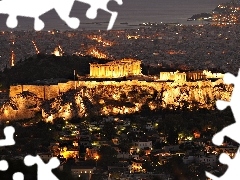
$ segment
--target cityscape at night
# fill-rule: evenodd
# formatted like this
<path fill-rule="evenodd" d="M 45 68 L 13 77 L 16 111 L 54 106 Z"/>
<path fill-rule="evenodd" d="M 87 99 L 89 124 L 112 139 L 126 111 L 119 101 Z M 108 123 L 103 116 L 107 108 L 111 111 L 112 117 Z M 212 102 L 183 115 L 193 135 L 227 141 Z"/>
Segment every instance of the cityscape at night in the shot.
<path fill-rule="evenodd" d="M 212 139 L 215 134 L 235 121 L 230 107 L 220 112 L 216 106 L 216 100 L 230 101 L 234 85 L 224 83 L 224 74 L 228 72 L 237 75 L 240 65 L 240 44 L 240 1 L 236 0 L 191 0 L 161 0 L 157 1 L 153 0 L 123 0 L 122 7 L 113 3 L 109 7 L 119 13 L 113 29 L 107 31 L 109 16 L 101 12 L 95 20 L 82 19 L 78 30 L 69 29 L 66 24 L 55 19 L 53 10 L 42 17 L 47 20 L 45 29 L 35 32 L 31 20 L 19 18 L 19 26 L 15 29 L 6 28 L 6 16 L 0 14 L 0 138 L 5 139 L 4 128 L 12 125 L 15 129 L 14 138 L 17 143 L 13 146 L 0 147 L 0 158 L 8 160 L 9 167 L 7 171 L 0 171 L 0 179 L 10 180 L 15 172 L 22 172 L 25 180 L 37 180 L 37 166 L 27 167 L 23 162 L 25 155 L 39 155 L 45 163 L 55 156 L 61 163 L 53 172 L 59 180 L 210 180 L 206 175 L 206 171 L 219 177 L 225 173 L 228 167 L 219 161 L 220 154 L 225 153 L 234 159 L 239 147 L 238 143 L 230 138 L 225 138 L 220 146 L 213 144 Z M 87 8 L 77 1 L 71 13 L 76 15 L 79 10 L 85 16 Z"/>

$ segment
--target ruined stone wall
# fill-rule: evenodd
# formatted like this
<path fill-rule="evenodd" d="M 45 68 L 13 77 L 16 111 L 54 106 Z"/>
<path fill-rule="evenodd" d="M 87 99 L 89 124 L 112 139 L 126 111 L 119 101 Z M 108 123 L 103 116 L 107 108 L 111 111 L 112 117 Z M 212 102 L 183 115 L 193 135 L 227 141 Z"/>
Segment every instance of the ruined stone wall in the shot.
<path fill-rule="evenodd" d="M 44 92 L 44 99 L 48 100 L 58 96 L 60 92 L 59 87 L 58 85 L 52 85 L 46 86 L 47 85 L 43 86 Z"/>
<path fill-rule="evenodd" d="M 140 81 L 136 80 L 129 80 L 125 81 L 118 82 L 114 81 L 104 81 L 100 82 L 94 81 L 70 81 L 66 83 L 59 83 L 56 85 L 21 85 L 11 86 L 10 89 L 10 97 L 14 97 L 24 91 L 26 91 L 30 92 L 34 94 L 39 98 L 40 98 L 48 100 L 57 97 L 60 93 L 64 93 L 70 90 L 71 89 L 73 89 L 81 87 L 94 88 L 100 86 L 114 86 L 118 87 L 135 86 L 141 86 L 147 88 L 152 88 L 158 90 L 156 91 L 160 91 L 164 88 L 165 89 L 170 89 L 176 86 L 185 86 L 183 85 L 190 87 L 200 87 L 198 88 L 209 86 L 209 87 L 213 87 L 217 84 L 222 82 L 222 80 L 218 80 L 217 82 L 204 81 L 190 82 L 163 82 L 159 81 L 155 82 Z"/>
<path fill-rule="evenodd" d="M 44 95 L 45 91 L 44 93 L 45 89 L 44 91 L 44 86 L 29 85 L 23 85 L 22 88 L 23 86 L 22 90 L 25 91 L 27 91 L 33 93 L 34 94 L 39 98 L 40 98 L 44 99 Z"/>
<path fill-rule="evenodd" d="M 22 86 L 24 85 L 16 85 L 14 86 L 10 86 L 9 97 L 13 97 L 17 95 L 18 94 L 22 93 Z"/>
<path fill-rule="evenodd" d="M 146 105 L 152 110 L 159 108 L 180 108 L 187 105 L 190 108 L 196 107 L 212 109 L 215 102 L 218 99 L 229 101 L 233 87 L 224 84 L 222 79 L 215 82 L 206 81 L 188 82 L 149 82 L 145 81 L 129 80 L 120 82 L 110 81 L 97 82 L 95 81 L 70 81 L 66 83 L 61 83 L 54 85 L 36 86 L 38 85 L 25 85 L 11 86 L 10 91 L 11 100 L 1 108 L 0 106 L 0 120 L 12 120 L 33 117 L 36 112 L 42 111 L 42 117 L 48 121 L 58 117 L 69 119 L 76 116 L 82 117 L 82 116 L 93 112 L 105 115 L 114 114 L 120 114 L 133 113 L 139 111 Z M 76 87 L 77 91 L 68 91 L 71 89 L 75 89 Z"/>

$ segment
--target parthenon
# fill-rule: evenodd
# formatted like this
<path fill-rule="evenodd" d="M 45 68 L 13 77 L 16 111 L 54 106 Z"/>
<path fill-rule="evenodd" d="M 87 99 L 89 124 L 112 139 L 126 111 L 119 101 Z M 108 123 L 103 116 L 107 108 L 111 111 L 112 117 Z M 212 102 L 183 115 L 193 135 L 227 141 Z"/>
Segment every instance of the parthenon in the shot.
<path fill-rule="evenodd" d="M 118 60 L 109 62 L 105 64 L 102 64 L 90 63 L 90 77 L 95 78 L 116 78 L 133 75 L 141 75 L 141 62 L 140 60 L 128 59 L 121 59 L 123 60 Z"/>

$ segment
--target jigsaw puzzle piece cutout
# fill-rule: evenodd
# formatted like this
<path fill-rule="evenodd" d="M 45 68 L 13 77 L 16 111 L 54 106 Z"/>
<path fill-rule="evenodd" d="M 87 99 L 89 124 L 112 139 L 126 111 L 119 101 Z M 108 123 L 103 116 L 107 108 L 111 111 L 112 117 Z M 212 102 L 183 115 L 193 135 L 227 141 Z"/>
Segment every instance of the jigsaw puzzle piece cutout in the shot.
<path fill-rule="evenodd" d="M 226 136 L 238 143 L 240 144 L 240 138 L 239 140 L 240 134 L 240 130 L 239 132 L 240 127 L 240 123 L 236 122 L 237 123 L 234 123 L 224 128 L 213 136 L 212 141 L 215 145 L 220 146 L 224 141 L 224 137 Z"/>
<path fill-rule="evenodd" d="M 224 82 L 228 84 L 234 84 L 234 88 L 232 93 L 231 100 L 228 102 L 220 100 L 219 99 L 216 103 L 216 105 L 219 110 L 223 110 L 230 106 L 232 112 L 236 122 L 224 128 L 219 132 L 213 136 L 212 142 L 216 145 L 220 146 L 223 142 L 224 140 L 224 136 L 226 136 L 238 143 L 240 144 L 239 134 L 240 124 L 240 112 L 238 106 L 240 98 L 240 84 L 237 82 L 240 82 L 240 69 L 237 77 L 229 73 L 226 73 L 224 76 Z"/>
<path fill-rule="evenodd" d="M 118 13 L 114 11 L 109 10 L 108 7 L 108 3 L 112 0 L 100 0 L 102 1 L 96 0 L 77 0 L 77 1 L 88 4 L 91 6 L 87 11 L 86 14 L 87 18 L 91 19 L 95 19 L 97 16 L 97 11 L 100 9 L 105 11 L 111 14 L 111 17 L 108 25 L 107 30 L 111 30 L 112 29 L 118 15 Z M 121 5 L 123 4 L 122 0 L 113 0 L 115 1 L 119 4 L 117 5 Z"/>
<path fill-rule="evenodd" d="M 234 88 L 232 93 L 231 100 L 227 102 L 220 100 L 216 102 L 216 105 L 219 110 L 224 110 L 229 105 L 232 111 L 236 122 L 224 128 L 213 136 L 212 141 L 215 144 L 220 146 L 223 142 L 224 141 L 224 137 L 226 136 L 240 144 L 239 132 L 240 126 L 240 112 L 238 106 L 240 98 L 240 68 L 237 77 L 229 73 L 224 74 L 224 79 L 223 79 L 226 84 L 234 84 Z M 211 179 L 214 180 L 218 180 L 239 179 L 240 175 L 240 173 L 238 165 L 240 162 L 240 155 L 239 148 L 236 153 L 234 158 L 232 160 L 227 154 L 223 153 L 222 153 L 219 158 L 220 163 L 228 165 L 228 168 L 226 172 L 221 177 L 217 177 L 208 172 L 205 172 L 206 176 Z"/>
<path fill-rule="evenodd" d="M 5 139 L 1 139 L 0 142 L 0 147 L 4 146 L 8 146 L 15 145 L 14 135 L 15 131 L 15 130 L 12 126 L 8 126 L 4 128 L 4 131 Z"/>
<path fill-rule="evenodd" d="M 40 0 L 42 1 L 34 0 L 20 0 L 22 1 L 16 0 L 2 0 L 0 3 L 0 13 L 9 14 L 9 16 L 6 23 L 9 28 L 16 28 L 18 24 L 17 16 L 18 18 L 18 16 L 34 18 L 34 26 L 35 30 L 42 30 L 44 27 L 44 23 L 39 17 L 48 11 L 54 8 L 54 2 L 53 0 L 47 1 L 49 0 Z"/>
<path fill-rule="evenodd" d="M 107 8 L 111 11 L 118 11 L 119 10 L 119 6 L 122 5 L 123 5 L 123 1 L 119 1 L 119 2 L 114 0 L 110 0 L 108 4 L 107 3 Z"/>
<path fill-rule="evenodd" d="M 218 100 L 217 102 L 216 100 L 216 105 L 217 109 L 222 111 L 223 110 L 227 108 L 230 104 L 230 102 L 227 102 L 222 100 Z"/>
<path fill-rule="evenodd" d="M 219 158 L 220 163 L 227 165 L 228 165 L 228 168 L 226 172 L 221 177 L 217 177 L 208 172 L 205 172 L 207 177 L 213 180 L 227 180 L 231 179 L 234 180 L 238 180 L 240 176 L 239 165 L 240 160 L 240 156 L 239 151 L 240 149 L 238 149 L 236 154 L 235 155 L 235 156 L 232 160 L 226 153 L 222 153 Z"/>
<path fill-rule="evenodd" d="M 52 169 L 53 169 L 57 168 L 60 164 L 60 161 L 55 157 L 51 158 L 49 162 L 46 165 L 38 155 L 34 157 L 34 156 L 29 155 L 24 158 L 24 164 L 27 166 L 34 166 L 32 165 L 37 164 L 38 168 L 37 174 L 38 180 L 46 180 L 46 177 L 48 177 L 48 179 L 55 180 L 60 180 L 52 173 Z"/>
<path fill-rule="evenodd" d="M 59 2 L 58 0 L 56 4 L 55 2 L 54 8 L 57 13 L 62 20 L 71 28 L 73 29 L 77 29 L 78 28 L 80 24 L 80 20 L 78 18 L 74 17 L 70 17 L 70 14 L 74 4 L 75 0 L 59 0 Z"/>
<path fill-rule="evenodd" d="M 228 102 L 228 106 L 230 106 L 234 116 L 236 122 L 239 121 L 240 121 L 240 112 L 238 106 L 239 106 L 240 94 L 240 70 L 239 68 L 238 76 L 236 77 L 233 75 L 229 73 L 226 73 L 224 76 L 224 82 L 228 84 L 232 84 L 234 85 L 234 89 L 233 89 L 230 102 Z"/>
<path fill-rule="evenodd" d="M 10 146 L 15 144 L 14 138 L 14 134 L 15 130 L 12 126 L 8 126 L 4 128 L 4 131 L 5 139 L 1 139 L 0 142 L 0 147 L 6 146 Z M 5 171 L 7 170 L 9 166 L 7 161 L 5 160 L 1 160 L 0 163 L 0 171 Z"/>
<path fill-rule="evenodd" d="M 21 16 L 25 17 L 34 18 L 34 28 L 37 32 L 43 29 L 45 25 L 44 23 L 39 17 L 49 11 L 53 9 L 55 9 L 61 19 L 66 22 L 68 26 L 72 28 L 76 28 L 79 26 L 79 22 L 81 22 L 76 18 L 70 18 L 69 15 L 71 11 L 74 1 L 72 0 L 20 0 L 4 0 L 0 1 L 0 13 L 3 14 L 9 14 L 9 16 L 7 19 L 6 25 L 10 28 L 16 28 L 18 24 L 17 16 Z"/>
<path fill-rule="evenodd" d="M 24 176 L 23 173 L 19 172 L 17 172 L 13 174 L 13 180 L 24 180 Z"/>
<path fill-rule="evenodd" d="M 1 160 L 0 163 L 0 171 L 6 171 L 7 170 L 9 166 L 7 161 L 5 160 Z"/>
<path fill-rule="evenodd" d="M 223 79 L 223 81 L 227 84 L 234 84 L 238 81 L 236 81 L 236 76 L 232 75 L 234 74 L 229 73 L 225 73 Z"/>

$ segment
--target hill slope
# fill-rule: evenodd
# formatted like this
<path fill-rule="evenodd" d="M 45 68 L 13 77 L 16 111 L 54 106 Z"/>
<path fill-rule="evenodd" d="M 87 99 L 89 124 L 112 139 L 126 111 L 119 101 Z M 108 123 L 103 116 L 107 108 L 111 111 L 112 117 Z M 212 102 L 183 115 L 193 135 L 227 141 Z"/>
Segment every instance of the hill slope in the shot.
<path fill-rule="evenodd" d="M 19 83 L 24 84 L 38 80 L 48 79 L 55 78 L 74 79 L 73 73 L 75 69 L 77 74 L 81 75 L 90 74 L 90 67 L 89 63 L 95 62 L 100 63 L 105 62 L 109 60 L 98 59 L 88 56 L 83 57 L 79 56 L 67 56 L 57 57 L 53 55 L 45 55 L 39 54 L 29 58 L 23 61 L 18 63 L 10 69 L 6 69 L 0 73 L 0 82 L 3 88 L 8 88 L 11 84 L 15 84 Z"/>
<path fill-rule="evenodd" d="M 89 56 L 64 56 L 58 57 L 54 55 L 49 55 L 39 54 L 29 58 L 17 63 L 15 66 L 10 69 L 6 69 L 2 72 L 0 72 L 0 88 L 4 89 L 8 89 L 10 85 L 17 84 L 26 84 L 30 83 L 34 81 L 55 78 L 62 78 L 72 80 L 75 78 L 73 73 L 76 69 L 76 74 L 81 75 L 85 75 L 90 73 L 90 67 L 89 63 L 95 62 L 101 64 L 110 61 L 106 59 L 99 59 Z M 143 64 L 141 66 L 143 74 L 156 75 L 158 76 L 161 69 L 158 67 L 151 67 L 147 65 Z"/>

